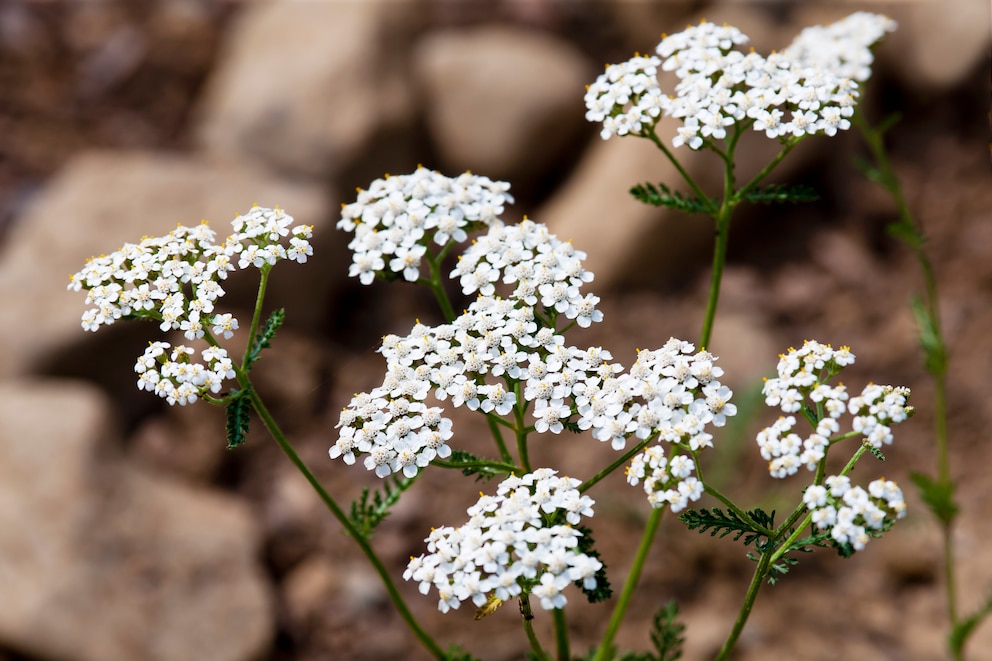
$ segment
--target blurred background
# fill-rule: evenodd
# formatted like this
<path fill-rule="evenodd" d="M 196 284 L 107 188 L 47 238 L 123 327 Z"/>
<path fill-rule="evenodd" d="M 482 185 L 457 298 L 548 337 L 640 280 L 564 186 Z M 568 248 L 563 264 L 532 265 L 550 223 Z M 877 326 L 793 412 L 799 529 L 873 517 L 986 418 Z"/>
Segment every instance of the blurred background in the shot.
<path fill-rule="evenodd" d="M 260 391 L 315 473 L 345 503 L 376 479 L 326 458 L 339 411 L 355 393 L 380 384 L 383 364 L 376 351 L 381 335 L 439 319 L 429 296 L 408 286 L 348 282 L 347 236 L 335 229 L 339 206 L 384 173 L 405 174 L 422 164 L 452 176 L 465 170 L 511 182 L 516 202 L 504 219 L 534 218 L 586 252 L 606 321 L 570 338 L 578 346 L 605 346 L 624 365 L 673 336 L 694 340 L 704 315 L 712 233 L 707 220 L 640 206 L 626 192 L 636 182 L 680 183 L 672 168 L 646 140 L 598 138 L 598 127 L 584 120 L 583 90 L 607 64 L 653 50 L 660 37 L 703 19 L 740 27 L 762 54 L 783 47 L 805 26 L 832 22 L 860 9 L 885 13 L 900 23 L 882 44 L 861 105 L 872 122 L 899 112 L 887 144 L 911 206 L 925 227 L 941 290 L 945 331 L 952 350 L 949 385 L 952 465 L 963 510 L 957 530 L 961 608 L 970 612 L 992 589 L 992 483 L 986 478 L 992 405 L 986 392 L 992 342 L 992 189 L 989 177 L 990 8 L 983 0 L 852 2 L 482 0 L 18 2 L 0 2 L 0 612 L 0 661 L 417 659 L 423 656 L 360 554 L 271 440 L 256 428 L 238 451 L 225 450 L 223 413 L 204 404 L 172 409 L 134 387 L 132 363 L 158 331 L 144 324 L 118 324 L 94 334 L 81 332 L 82 294 L 65 293 L 66 278 L 90 257 L 204 218 L 222 235 L 228 220 L 253 205 L 278 206 L 316 229 L 311 262 L 276 268 L 268 303 L 287 308 L 287 323 L 254 373 Z M 752 438 L 777 416 L 760 402 L 761 376 L 772 374 L 778 353 L 806 338 L 850 346 L 859 359 L 844 381 L 858 390 L 868 381 L 911 386 L 918 416 L 898 428 L 883 471 L 910 495 L 910 515 L 888 535 L 847 561 L 821 550 L 761 594 L 735 659 L 946 659 L 939 533 L 908 481 L 910 471 L 935 472 L 932 395 L 908 302 L 923 284 L 909 250 L 885 232 L 896 207 L 855 165 L 868 154 L 857 133 L 805 140 L 768 181 L 810 185 L 822 198 L 811 204 L 743 209 L 735 222 L 712 350 L 719 356 L 741 414 L 716 440 L 707 475 L 745 507 L 792 508 L 800 483 L 770 480 Z M 687 659 L 712 658 L 732 624 L 753 568 L 738 543 L 696 535 L 668 516 L 617 644 L 623 649 L 647 650 L 650 619 L 659 605 L 675 597 L 688 626 Z M 457 474 L 426 472 L 377 533 L 374 544 L 397 578 L 432 526 L 461 524 L 480 487 Z M 430 633 L 486 659 L 518 659 L 526 643 L 513 605 L 478 623 L 469 607 L 441 616 L 433 599 L 404 584 L 402 590 Z M 642 493 L 615 476 L 593 490 L 600 553 L 620 585 L 649 511 Z M 611 459 L 612 451 L 590 438 L 562 436 L 538 443 L 536 458 L 583 478 Z M 569 613 L 579 654 L 597 641 L 611 606 L 587 606 L 572 592 Z M 739 150 L 738 175 L 747 179 L 774 155 L 776 144 L 757 134 Z M 709 153 L 677 152 L 696 180 L 717 191 L 721 167 Z M 486 452 L 487 429 L 471 416 L 456 416 L 456 446 Z M 235 279 L 224 302 L 243 319 L 249 318 L 256 283 Z M 988 658 L 992 625 L 977 631 L 969 658 Z M 882 469 L 869 459 L 855 473 L 867 483 Z"/>

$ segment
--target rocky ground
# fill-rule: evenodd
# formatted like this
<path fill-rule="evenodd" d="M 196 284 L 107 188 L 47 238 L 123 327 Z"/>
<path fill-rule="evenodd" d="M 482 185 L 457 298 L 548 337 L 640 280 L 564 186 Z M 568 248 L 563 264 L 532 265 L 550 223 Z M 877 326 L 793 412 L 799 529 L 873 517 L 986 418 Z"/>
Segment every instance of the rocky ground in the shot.
<path fill-rule="evenodd" d="M 706 293 L 711 232 L 704 222 L 639 206 L 625 192 L 636 181 L 676 181 L 653 149 L 632 139 L 603 142 L 583 119 L 582 90 L 604 62 L 623 60 L 700 17 L 739 26 L 762 53 L 786 44 L 801 27 L 845 15 L 825 2 L 775 6 L 731 2 L 611 3 L 406 1 L 248 4 L 165 0 L 148 3 L 0 4 L 0 246 L 0 534 L 0 660 L 405 659 L 425 657 L 392 610 L 374 574 L 276 446 L 257 429 L 237 452 L 224 450 L 222 414 L 205 405 L 168 409 L 134 387 L 130 366 L 149 338 L 147 326 L 124 323 L 91 335 L 79 331 L 82 297 L 64 292 L 66 279 L 88 256 L 207 217 L 217 228 L 252 204 L 279 205 L 315 229 L 315 258 L 304 267 L 287 267 L 272 284 L 271 301 L 288 309 L 288 323 L 256 371 L 259 388 L 311 467 L 334 494 L 347 501 L 373 480 L 326 458 L 338 412 L 353 393 L 379 384 L 378 337 L 430 317 L 430 299 L 399 285 L 364 288 L 347 281 L 345 238 L 333 229 L 339 205 L 378 175 L 411 171 L 419 162 L 451 174 L 467 169 L 511 182 L 517 201 L 507 218 L 529 215 L 586 250 L 606 319 L 573 341 L 603 347 L 628 366 L 636 349 L 698 334 Z M 909 299 L 922 283 L 910 253 L 885 231 L 895 206 L 853 166 L 864 150 L 854 133 L 808 140 L 780 169 L 775 180 L 810 185 L 823 196 L 816 204 L 748 210 L 736 222 L 713 345 L 742 411 L 719 441 L 707 474 L 744 505 L 783 509 L 796 497 L 794 482 L 771 483 L 751 440 L 774 416 L 754 395 L 780 351 L 807 338 L 851 346 L 859 360 L 844 380 L 857 389 L 867 380 L 911 386 L 918 415 L 899 429 L 883 470 L 911 493 L 909 518 L 849 561 L 819 551 L 760 597 L 735 659 L 944 659 L 945 614 L 938 530 L 910 486 L 909 471 L 934 472 L 932 387 L 922 366 Z M 882 8 L 901 23 L 882 47 L 864 104 L 871 118 L 902 112 L 889 140 L 893 163 L 926 235 L 940 285 L 946 336 L 952 348 L 949 389 L 952 465 L 962 511 L 956 531 L 960 603 L 969 612 L 992 590 L 988 425 L 992 418 L 985 380 L 992 357 L 992 223 L 988 133 L 988 7 L 964 0 L 953 5 L 889 2 Z M 672 516 L 664 522 L 618 644 L 645 650 L 649 622 L 659 603 L 677 598 L 689 630 L 685 659 L 710 659 L 732 624 L 752 568 L 740 544 L 689 533 Z M 397 577 L 431 526 L 460 524 L 477 488 L 448 473 L 428 470 L 377 534 L 374 545 Z M 402 588 L 428 630 L 487 659 L 517 659 L 526 644 L 513 606 L 476 623 L 469 608 L 440 616 L 433 600 Z M 596 487 L 596 531 L 602 557 L 620 579 L 632 556 L 648 509 L 618 477 Z M 613 452 L 590 438 L 553 437 L 534 453 L 572 475 L 588 475 Z M 577 654 L 596 641 L 609 610 L 571 602 Z M 474 448 L 489 432 L 471 417 L 456 419 L 458 444 Z M 757 170 L 772 152 L 762 137 L 741 154 L 740 172 Z M 714 164 L 702 154 L 686 154 L 686 168 L 710 185 Z M 252 282 L 233 282 L 229 297 L 236 311 L 250 308 Z M 968 648 L 971 659 L 992 648 L 992 626 L 983 627 Z"/>

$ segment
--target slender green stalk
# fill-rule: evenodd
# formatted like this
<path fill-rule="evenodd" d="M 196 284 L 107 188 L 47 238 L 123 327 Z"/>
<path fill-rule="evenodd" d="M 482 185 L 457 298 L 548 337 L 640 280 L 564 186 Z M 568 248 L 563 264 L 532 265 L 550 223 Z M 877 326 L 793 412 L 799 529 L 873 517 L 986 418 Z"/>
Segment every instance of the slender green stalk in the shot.
<path fill-rule="evenodd" d="M 938 360 L 927 360 L 927 368 L 934 381 L 934 431 L 937 448 L 938 484 L 951 485 L 947 415 L 946 372 L 946 345 L 942 333 L 937 282 L 933 266 L 925 249 L 925 234 L 913 215 L 891 163 L 884 145 L 884 131 L 871 126 L 860 112 L 855 112 L 852 120 L 864 139 L 874 160 L 877 182 L 884 187 L 896 203 L 899 219 L 897 235 L 912 249 L 921 268 L 925 291 L 924 307 L 935 345 L 926 351 L 938 354 Z M 943 555 L 943 570 L 949 623 L 953 630 L 959 623 L 954 557 L 953 517 L 938 517 L 942 529 Z M 960 650 L 954 652 L 957 659 L 962 658 Z"/>
<path fill-rule="evenodd" d="M 713 257 L 709 296 L 699 343 L 699 349 L 706 349 L 709 345 L 719 299 L 723 270 L 726 258 L 727 247 L 729 242 L 729 225 L 731 208 L 725 199 L 716 218 L 716 234 Z"/>
<path fill-rule="evenodd" d="M 767 535 L 773 535 L 774 531 L 759 525 L 748 516 L 746 512 L 734 503 L 716 488 L 704 483 L 704 492 L 718 499 L 731 511 L 744 521 L 748 521 L 754 528 Z"/>
<path fill-rule="evenodd" d="M 581 484 L 578 488 L 579 493 L 583 493 L 621 466 L 625 465 L 630 459 L 644 449 L 651 441 L 656 439 L 657 435 L 642 441 L 626 452 L 622 456 L 600 471 L 595 475 Z"/>
<path fill-rule="evenodd" d="M 526 408 L 526 404 L 522 397 L 520 384 L 518 381 L 513 388 L 516 394 L 516 403 L 513 408 L 516 426 L 516 441 L 519 459 L 521 467 L 528 473 L 532 472 L 532 468 L 529 460 L 528 443 L 527 445 L 528 428 L 525 424 L 524 415 Z"/>
<path fill-rule="evenodd" d="M 735 646 L 752 610 L 756 597 L 762 586 L 771 564 L 770 554 L 763 554 L 759 559 L 741 609 L 732 630 L 724 644 L 715 658 L 715 661 L 723 661 L 728 658 Z"/>
<path fill-rule="evenodd" d="M 429 269 L 431 275 L 430 280 L 419 280 L 430 288 L 436 299 L 447 322 L 453 321 L 456 317 L 454 310 L 446 291 L 443 286 L 440 270 L 442 256 L 435 257 L 428 251 L 425 256 Z"/>
<path fill-rule="evenodd" d="M 310 484 L 350 537 L 355 541 L 379 576 L 395 608 L 410 629 L 431 655 L 439 659 L 444 659 L 446 655 L 429 634 L 419 625 L 393 581 L 388 571 L 381 561 L 368 541 L 354 525 L 332 496 L 323 487 L 286 438 L 243 372 L 239 372 L 238 379 L 240 385 L 249 391 L 253 406 L 270 434 L 282 450 Z"/>
<path fill-rule="evenodd" d="M 640 577 L 642 570 L 663 515 L 665 508 L 653 508 L 646 525 L 635 557 L 604 634 L 594 657 L 592 661 L 604 661 L 609 658 L 613 646 L 613 642 L 625 615 L 629 603 Z"/>
<path fill-rule="evenodd" d="M 799 138 L 790 138 L 785 144 L 782 150 L 775 156 L 771 162 L 746 184 L 736 192 L 736 199 L 740 200 L 755 187 L 777 167 L 782 161 L 803 138 Z"/>
<path fill-rule="evenodd" d="M 532 651 L 539 661 L 551 661 L 550 657 L 540 644 L 533 627 L 533 620 L 534 618 L 529 599 L 529 594 L 525 593 L 519 597 L 519 607 L 526 635 L 531 646 Z"/>
<path fill-rule="evenodd" d="M 268 264 L 264 264 L 260 270 L 260 280 L 258 290 L 248 337 L 249 348 L 254 344 L 261 317 L 264 297 L 266 292 L 268 279 L 272 267 Z M 241 370 L 247 370 L 250 353 L 250 351 L 246 351 L 241 366 Z M 246 385 L 242 384 L 243 388 Z"/>
<path fill-rule="evenodd" d="M 563 608 L 557 608 L 552 611 L 558 661 L 570 661 L 570 652 L 569 637 L 566 616 Z"/>
<path fill-rule="evenodd" d="M 657 135 L 653 129 L 644 136 L 651 140 L 664 154 L 676 169 L 692 190 L 702 204 L 706 205 L 709 213 L 714 215 L 718 210 L 713 204 L 711 199 L 705 195 L 701 188 L 678 161 Z"/>
<path fill-rule="evenodd" d="M 501 457 L 503 461 L 509 464 L 513 464 L 513 459 L 506 445 L 499 427 L 499 423 L 504 422 L 503 419 L 495 415 L 486 415 L 487 422 Z"/>
<path fill-rule="evenodd" d="M 452 462 L 435 458 L 430 464 L 446 468 L 459 469 L 459 470 L 469 468 L 474 469 L 480 472 L 493 475 L 498 474 L 508 474 L 520 472 L 520 468 L 514 464 L 490 461 Z"/>

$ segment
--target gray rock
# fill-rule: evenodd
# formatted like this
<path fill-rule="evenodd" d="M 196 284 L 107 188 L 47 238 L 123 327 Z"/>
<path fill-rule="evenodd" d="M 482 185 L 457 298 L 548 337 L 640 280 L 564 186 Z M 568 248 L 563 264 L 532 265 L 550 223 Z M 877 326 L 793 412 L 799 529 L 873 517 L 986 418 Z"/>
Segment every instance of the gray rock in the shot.
<path fill-rule="evenodd" d="M 200 111 L 199 142 L 211 152 L 260 161 L 272 168 L 310 177 L 327 177 L 348 167 L 366 151 L 376 134 L 393 126 L 409 124 L 412 117 L 411 89 L 401 67 L 394 64 L 395 54 L 414 21 L 413 2 L 382 0 L 362 2 L 270 2 L 246 7 L 239 23 L 234 27 L 219 66 L 209 82 Z"/>
<path fill-rule="evenodd" d="M 68 274 L 78 271 L 90 256 L 108 253 L 145 235 L 163 235 L 179 224 L 194 225 L 206 217 L 221 237 L 231 231 L 227 221 L 256 202 L 264 206 L 282 206 L 300 222 L 315 225 L 315 258 L 305 265 L 287 264 L 273 271 L 271 300 L 290 309 L 290 322 L 304 324 L 320 319 L 322 306 L 311 304 L 329 288 L 327 277 L 344 277 L 345 271 L 326 260 L 317 259 L 334 235 L 328 199 L 319 187 L 282 181 L 248 167 L 215 164 L 194 156 L 117 152 L 93 152 L 75 158 L 62 169 L 16 222 L 0 255 L 0 300 L 5 300 L 6 315 L 31 322 L 0 324 L 0 375 L 23 374 L 49 360 L 52 352 L 80 343 L 100 341 L 101 334 L 134 324 L 118 324 L 95 335 L 82 332 L 78 320 L 85 308 L 83 294 L 65 291 Z M 254 278 L 232 278 L 224 304 L 250 308 L 254 299 Z M 141 327 L 142 345 L 159 331 L 150 325 Z M 299 287 L 299 278 L 307 277 L 307 288 Z"/>
<path fill-rule="evenodd" d="M 250 512 L 243 504 L 212 491 L 192 489 L 146 473 L 124 462 L 113 450 L 109 403 L 89 385 L 52 381 L 9 381 L 0 383 L 0 592 L 0 642 L 43 658 L 106 661 L 205 659 L 244 661 L 257 658 L 267 649 L 274 631 L 271 590 L 257 561 L 261 538 Z"/>
<path fill-rule="evenodd" d="M 594 78 L 593 69 L 577 49 L 552 35 L 513 27 L 491 26 L 438 32 L 422 38 L 414 52 L 413 69 L 421 90 L 429 131 L 444 167 L 456 172 L 468 170 L 517 184 L 545 173 L 574 141 L 582 138 L 585 130 L 583 97 L 585 85 Z"/>

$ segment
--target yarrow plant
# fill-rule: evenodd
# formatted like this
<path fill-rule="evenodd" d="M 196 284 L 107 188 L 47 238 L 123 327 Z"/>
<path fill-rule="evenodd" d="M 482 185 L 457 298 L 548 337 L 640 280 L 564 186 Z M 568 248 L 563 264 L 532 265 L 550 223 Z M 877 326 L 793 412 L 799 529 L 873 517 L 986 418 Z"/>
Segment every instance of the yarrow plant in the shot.
<path fill-rule="evenodd" d="M 215 312 L 217 301 L 226 294 L 221 284 L 234 269 L 258 268 L 265 276 L 277 262 L 288 259 L 304 264 L 313 253 L 310 241 L 313 227 L 304 225 L 293 226 L 293 218 L 281 210 L 255 207 L 231 221 L 234 232 L 221 243 L 215 243 L 216 235 L 206 222 L 194 227 L 179 226 L 164 237 L 147 237 L 136 244 L 129 243 L 113 253 L 90 259 L 82 270 L 70 276 L 69 290 L 87 290 L 86 303 L 93 306 L 82 315 L 82 329 L 93 331 L 122 319 L 146 319 L 158 322 L 161 331 L 179 331 L 187 341 L 205 340 L 209 346 L 201 352 L 202 362 L 195 361 L 196 348 L 160 341 L 152 342 L 135 364 L 139 389 L 152 392 L 173 404 L 188 405 L 201 397 L 219 393 L 225 382 L 236 378 L 236 369 L 226 350 L 218 345 L 217 338 L 230 339 L 239 327 L 239 321 L 232 314 Z"/>
<path fill-rule="evenodd" d="M 552 617 L 556 658 L 572 659 L 565 609 L 577 589 L 593 603 L 609 600 L 613 592 L 591 528 L 595 502 L 587 492 L 621 468 L 633 493 L 646 500 L 652 513 L 604 632 L 589 658 L 614 658 L 614 641 L 664 511 L 670 508 L 690 529 L 735 535 L 754 549 L 755 574 L 738 618 L 718 658 L 728 657 L 762 584 L 780 579 L 796 561 L 794 553 L 827 546 L 848 557 L 905 515 L 905 503 L 897 483 L 880 478 L 861 487 L 848 475 L 865 452 L 878 456 L 893 440 L 893 426 L 912 416 L 908 388 L 870 385 L 854 396 L 832 378 L 856 359 L 851 351 L 811 341 L 780 356 L 778 375 L 763 386 L 766 403 L 785 414 L 757 435 L 758 449 L 774 478 L 805 476 L 792 511 L 781 523 L 760 509 L 744 510 L 702 476 L 701 452 L 719 450 L 719 430 L 738 412 L 717 357 L 708 350 L 716 310 L 730 215 L 738 203 L 805 199 L 799 192 L 778 188 L 757 191 L 756 184 L 805 136 L 846 129 L 871 60 L 869 47 L 892 25 L 886 18 L 860 13 L 832 27 L 802 34 L 789 49 L 767 57 L 735 51 L 747 38 L 735 28 L 704 23 L 663 39 L 656 52 L 607 69 L 586 94 L 590 120 L 603 123 L 603 137 L 630 135 L 653 139 L 698 194 L 693 198 L 648 185 L 634 191 L 645 202 L 708 213 L 718 228 L 710 295 L 698 344 L 672 337 L 655 349 L 641 349 L 627 370 L 604 347 L 575 345 L 573 335 L 604 319 L 582 251 L 531 219 L 507 225 L 500 216 L 512 201 L 507 183 L 468 173 L 451 178 L 420 166 L 414 173 L 378 179 L 342 208 L 338 229 L 350 234 L 350 275 L 366 286 L 383 280 L 423 284 L 433 292 L 444 320 L 432 326 L 417 321 L 406 335 L 387 334 L 378 350 L 385 362 L 382 384 L 353 396 L 340 412 L 329 458 L 374 473 L 383 487 L 365 491 L 347 512 L 303 463 L 251 384 L 250 371 L 284 319 L 281 309 L 260 320 L 268 275 L 280 260 L 308 261 L 312 231 L 280 210 L 256 207 L 233 221 L 233 234 L 219 244 L 208 225 L 178 229 L 92 260 L 70 279 L 69 289 L 87 291 L 86 331 L 127 319 L 148 319 L 191 345 L 154 340 L 136 362 L 137 386 L 181 406 L 201 399 L 227 408 L 229 447 L 244 442 L 252 409 L 374 567 L 401 617 L 429 653 L 440 659 L 471 658 L 459 650 L 446 651 L 420 626 L 371 542 L 374 531 L 424 470 L 452 469 L 487 483 L 462 526 L 435 526 L 402 575 L 425 595 L 435 592 L 442 613 L 471 601 L 481 619 L 505 601 L 517 600 L 532 657 L 552 658 L 534 631 L 531 598 Z M 616 458 L 593 475 L 563 476 L 553 467 L 532 465 L 529 450 L 537 438 L 567 433 L 609 445 Z M 660 116 L 683 120 L 672 145 L 712 149 L 727 162 L 723 200 L 706 198 L 654 132 Z M 260 284 L 245 354 L 235 361 L 221 345 L 242 329 L 236 317 L 216 309 L 229 271 L 259 269 Z M 782 142 L 784 151 L 745 187 L 734 185 L 733 152 L 741 133 L 752 128 Z M 485 417 L 493 438 L 492 457 L 473 455 L 462 442 L 450 410 L 461 407 Z M 656 658 L 677 659 L 681 637 L 674 606 L 666 606 L 655 620 Z M 828 475 L 828 454 L 838 446 L 850 447 L 846 465 Z M 672 71 L 679 80 L 673 97 L 660 92 L 657 71 Z M 451 288 L 471 300 L 459 314 L 449 298 Z M 706 495 L 723 505 L 706 510 L 688 509 Z M 808 434 L 796 429 L 805 418 Z"/>

